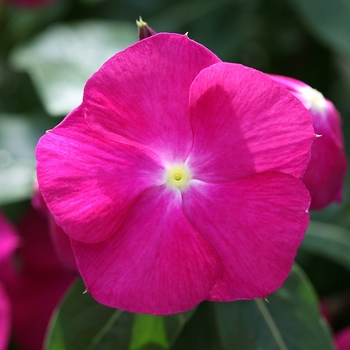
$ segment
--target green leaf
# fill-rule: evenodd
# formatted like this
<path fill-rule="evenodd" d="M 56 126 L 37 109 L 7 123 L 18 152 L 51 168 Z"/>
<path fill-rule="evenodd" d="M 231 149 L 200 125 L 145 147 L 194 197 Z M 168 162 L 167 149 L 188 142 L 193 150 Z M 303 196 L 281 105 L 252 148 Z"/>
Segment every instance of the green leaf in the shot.
<path fill-rule="evenodd" d="M 350 55 L 350 0 L 290 0 L 291 5 L 293 5 L 315 34 L 321 40 L 334 50 L 338 52 Z"/>
<path fill-rule="evenodd" d="M 49 120 L 46 116 L 27 117 L 13 114 L 0 114 L 0 205 L 11 203 L 30 198 L 32 194 L 36 162 L 34 153 L 37 142 L 40 137 L 47 130 L 53 127 L 58 121 Z"/>
<path fill-rule="evenodd" d="M 66 1 L 51 1 L 51 3 L 46 6 L 18 6 L 14 5 L 9 7 L 8 11 L 6 11 L 6 26 L 2 27 L 3 31 L 2 33 L 12 44 L 17 43 L 22 40 L 27 40 L 39 30 L 53 22 L 63 17 L 66 12 L 69 8 L 69 3 Z M 1 6 L 4 1 L 0 1 Z"/>
<path fill-rule="evenodd" d="M 313 221 L 311 221 L 301 247 L 302 250 L 320 255 L 330 259 L 340 264 L 346 268 L 350 269 L 350 231 L 335 225 Z"/>
<path fill-rule="evenodd" d="M 105 0 L 80 0 L 80 2 L 86 5 L 93 5 L 101 3 L 107 1 Z"/>
<path fill-rule="evenodd" d="M 254 350 L 258 349 L 279 350 L 301 350 L 308 349 L 329 350 L 333 349 L 329 330 L 324 321 L 320 318 L 316 295 L 311 285 L 305 275 L 299 267 L 294 266 L 290 275 L 283 286 L 277 291 L 268 297 L 269 302 L 259 299 L 248 301 L 239 301 L 228 303 L 213 303 L 205 302 L 200 305 L 191 319 L 186 325 L 171 350 L 242 350 Z"/>
<path fill-rule="evenodd" d="M 258 349 L 281 350 L 301 350 L 308 349 L 329 350 L 333 349 L 330 333 L 324 321 L 320 319 L 316 295 L 305 275 L 299 267 L 294 266 L 293 270 L 283 286 L 277 291 L 268 297 L 268 302 L 261 299 L 250 301 L 239 301 L 231 303 L 217 303 L 216 308 L 218 328 L 225 349 L 237 349 L 254 350 Z"/>
<path fill-rule="evenodd" d="M 62 116 L 67 114 L 81 103 L 84 85 L 89 77 L 100 68 L 102 64 L 116 53 L 137 41 L 137 26 L 128 22 L 87 21 L 65 25 L 55 25 L 42 32 L 38 36 L 28 43 L 15 49 L 10 58 L 10 62 L 14 68 L 28 72 L 49 114 L 53 116 Z"/>
<path fill-rule="evenodd" d="M 169 316 L 158 316 L 134 314 L 111 308 L 102 305 L 95 301 L 89 293 L 83 294 L 85 288 L 82 281 L 79 279 L 67 295 L 52 321 L 46 344 L 46 350 L 104 350 L 113 349 L 124 350 L 168 349 L 170 345 L 176 338 L 188 320 L 191 318 L 193 311 Z"/>
<path fill-rule="evenodd" d="M 47 344 L 46 350 L 112 349 L 117 348 L 123 350 L 169 349 L 176 350 L 222 350 L 237 349 L 254 350 L 258 349 L 281 350 L 301 350 L 308 349 L 329 350 L 333 349 L 329 329 L 319 315 L 317 299 L 312 287 L 300 268 L 295 265 L 284 286 L 268 297 L 269 303 L 263 300 L 239 301 L 228 303 L 214 303 L 204 302 L 191 312 L 165 317 L 133 314 L 105 307 L 95 302 L 89 294 L 83 294 L 84 286 L 80 279 L 67 296 L 53 321 Z"/>
<path fill-rule="evenodd" d="M 170 349 L 173 350 L 224 350 L 218 330 L 218 324 L 215 311 L 215 304 L 210 302 L 202 302 L 197 308 L 193 316 L 185 326 L 181 333 Z"/>

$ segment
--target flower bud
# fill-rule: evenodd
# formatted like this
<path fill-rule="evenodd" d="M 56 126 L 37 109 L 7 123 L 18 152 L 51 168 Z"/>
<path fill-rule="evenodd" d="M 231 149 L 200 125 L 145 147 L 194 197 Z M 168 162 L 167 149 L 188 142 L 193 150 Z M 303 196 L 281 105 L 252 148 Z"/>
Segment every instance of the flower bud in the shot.
<path fill-rule="evenodd" d="M 138 27 L 138 30 L 139 40 L 141 40 L 156 34 L 156 32 L 150 27 L 149 27 L 147 23 L 143 21 L 141 17 L 139 17 L 139 20 L 136 20 L 136 23 Z"/>
<path fill-rule="evenodd" d="M 333 202 L 340 203 L 343 196 L 343 183 L 347 167 L 347 162 L 344 148 L 344 144 L 341 125 L 341 118 L 339 113 L 331 101 L 325 98 L 321 93 L 302 82 L 288 77 L 270 75 L 271 78 L 286 86 L 292 94 L 298 98 L 310 112 L 312 116 L 314 129 L 318 137 L 314 141 L 311 153 L 311 158 L 304 174 L 303 181 L 310 192 L 312 199 L 310 209 L 317 210 L 324 208 Z"/>

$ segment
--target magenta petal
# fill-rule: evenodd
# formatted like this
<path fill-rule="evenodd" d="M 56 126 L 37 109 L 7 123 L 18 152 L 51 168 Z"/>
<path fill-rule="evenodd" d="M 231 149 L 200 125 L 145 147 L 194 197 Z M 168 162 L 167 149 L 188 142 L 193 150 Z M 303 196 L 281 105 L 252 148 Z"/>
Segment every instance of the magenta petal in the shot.
<path fill-rule="evenodd" d="M 150 190 L 143 194 L 135 203 L 115 236 L 99 244 L 85 244 L 72 240 L 72 245 L 80 272 L 88 290 L 96 300 L 103 304 L 132 312 L 158 314 L 170 314 L 189 310 L 197 304 L 208 297 L 217 280 L 220 276 L 220 264 L 214 251 L 194 229 L 183 214 L 181 192 L 176 190 L 172 191 L 162 186 Z"/>
<path fill-rule="evenodd" d="M 334 336 L 335 348 L 338 350 L 349 350 L 350 348 L 350 327 L 347 327 L 336 333 L 335 338 Z"/>
<path fill-rule="evenodd" d="M 312 126 L 311 116 L 299 101 L 284 87 L 277 83 L 261 72 L 240 65 L 227 63 L 218 63 L 201 71 L 191 86 L 190 98 L 191 114 L 194 137 L 194 145 L 187 164 L 191 169 L 195 178 L 207 182 L 223 182 L 230 181 L 256 173 L 271 170 L 277 170 L 301 178 L 304 173 L 310 154 L 310 148 L 315 136 Z"/>
<path fill-rule="evenodd" d="M 310 209 L 323 209 L 332 202 L 341 202 L 343 197 L 343 192 L 344 180 L 347 169 L 347 160 L 344 148 L 341 127 L 341 122 L 339 114 L 332 104 L 328 102 L 326 115 L 317 114 L 313 112 L 315 132 L 321 136 L 314 141 L 311 151 L 311 158 L 306 170 L 303 181 L 310 192 L 312 199 Z"/>
<path fill-rule="evenodd" d="M 340 202 L 343 196 L 343 183 L 347 168 L 347 163 L 342 132 L 341 117 L 331 101 L 325 99 L 321 93 L 304 83 L 289 77 L 270 75 L 271 78 L 287 87 L 293 95 L 297 97 L 311 113 L 313 120 L 314 129 L 316 134 L 321 135 L 313 143 L 311 151 L 311 158 L 306 170 L 303 180 L 311 194 L 312 200 L 310 209 L 323 209 L 333 201 Z"/>
<path fill-rule="evenodd" d="M 23 217 L 18 227 L 21 239 L 21 244 L 17 252 L 20 259 L 21 273 L 36 272 L 42 275 L 49 275 L 63 270 L 62 265 L 57 256 L 53 247 L 49 231 L 47 216 L 31 207 L 28 210 Z"/>
<path fill-rule="evenodd" d="M 303 82 L 293 78 L 289 77 L 276 75 L 272 74 L 268 74 L 269 77 L 287 87 L 290 92 L 295 96 L 297 97 L 306 105 L 305 101 L 302 97 L 301 90 L 307 88 L 309 88 L 309 86 Z"/>
<path fill-rule="evenodd" d="M 10 290 L 16 282 L 17 278 L 17 273 L 13 259 L 15 251 L 20 244 L 20 239 L 14 227 L 7 219 L 4 214 L 0 210 L 0 277 L 1 281 L 8 290 Z"/>
<path fill-rule="evenodd" d="M 222 262 L 223 269 L 222 276 L 208 299 L 214 301 L 227 301 L 265 297 L 280 287 L 290 272 L 297 249 L 301 242 L 307 227 L 309 219 L 309 215 L 307 211 L 310 201 L 309 194 L 302 182 L 286 174 L 274 172 L 265 172 L 230 183 L 220 184 L 208 184 L 198 181 L 192 184 L 189 190 L 183 193 L 184 201 L 184 211 L 192 224 L 217 253 Z"/>
<path fill-rule="evenodd" d="M 9 299 L 8 298 L 5 291 L 0 283 L 0 349 L 7 349 L 7 347 L 10 335 L 11 316 Z"/>
<path fill-rule="evenodd" d="M 14 228 L 1 211 L 0 212 L 0 263 L 10 258 L 19 244 L 19 238 Z"/>
<path fill-rule="evenodd" d="M 191 40 L 185 35 L 160 33 L 137 43 L 123 51 L 117 54 L 104 64 L 101 69 L 88 80 L 85 88 L 83 105 L 86 110 L 86 116 L 88 123 L 100 132 L 115 140 L 131 144 L 140 144 L 155 151 L 170 162 L 184 160 L 190 150 L 192 142 L 192 135 L 189 117 L 188 103 L 190 86 L 193 80 L 202 69 L 220 61 L 214 54 L 201 45 Z"/>
<path fill-rule="evenodd" d="M 19 345 L 19 349 L 32 350 L 44 349 L 43 345 L 45 336 L 48 330 L 49 321 L 52 316 L 54 311 L 58 306 L 60 301 L 71 286 L 76 278 L 73 274 L 66 273 L 62 270 L 61 272 L 56 271 L 52 271 L 51 274 L 41 275 L 39 271 L 30 273 L 24 273 L 21 277 L 17 293 L 12 297 L 13 301 L 13 330 L 15 341 Z"/>
<path fill-rule="evenodd" d="M 114 233 L 117 229 L 136 197 L 146 189 L 163 181 L 163 169 L 153 158 L 142 151 L 132 146 L 117 143 L 97 134 L 86 124 L 79 107 L 74 111 L 58 126 L 41 138 L 37 147 L 36 153 L 38 161 L 37 172 L 40 189 L 49 209 L 58 225 L 70 236 L 77 240 L 88 242 L 95 242 L 104 240 Z"/>
<path fill-rule="evenodd" d="M 55 253 L 50 237 L 47 218 L 39 211 L 29 208 L 19 225 L 19 231 L 21 239 L 21 245 L 18 250 L 17 255 L 18 261 L 21 268 L 18 274 L 17 282 L 15 288 L 9 294 L 12 302 L 13 320 L 13 331 L 15 342 L 19 344 L 19 349 L 32 350 L 43 349 L 44 336 L 48 326 L 49 320 L 60 299 L 70 286 L 77 275 L 70 273 L 62 266 Z"/>

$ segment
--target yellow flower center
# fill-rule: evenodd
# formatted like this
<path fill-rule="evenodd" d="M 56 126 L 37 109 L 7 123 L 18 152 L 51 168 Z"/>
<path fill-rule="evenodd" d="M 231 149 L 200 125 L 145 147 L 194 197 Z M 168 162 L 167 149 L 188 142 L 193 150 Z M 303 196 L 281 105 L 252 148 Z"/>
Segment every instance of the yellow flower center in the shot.
<path fill-rule="evenodd" d="M 171 187 L 180 188 L 178 189 L 183 189 L 187 187 L 190 179 L 191 179 L 191 175 L 190 171 L 185 165 L 181 164 L 174 164 L 166 169 L 165 178 L 166 183 Z"/>

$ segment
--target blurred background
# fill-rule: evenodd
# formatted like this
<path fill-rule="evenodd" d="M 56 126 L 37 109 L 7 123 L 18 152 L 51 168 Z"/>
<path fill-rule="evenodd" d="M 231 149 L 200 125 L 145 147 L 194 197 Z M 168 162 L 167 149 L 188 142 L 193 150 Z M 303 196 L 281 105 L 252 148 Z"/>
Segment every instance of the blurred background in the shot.
<path fill-rule="evenodd" d="M 67 113 L 80 103 L 85 82 L 110 56 L 138 40 L 135 21 L 140 16 L 157 32 L 189 33 L 189 37 L 203 44 L 215 53 L 224 61 L 241 63 L 265 72 L 289 76 L 303 81 L 321 92 L 332 101 L 341 113 L 347 154 L 350 148 L 350 0 L 344 0 L 107 0 L 1 0 L 0 5 L 0 206 L 14 224 L 18 222 L 29 205 L 35 176 L 35 162 L 34 151 L 37 140 L 44 132 L 58 124 Z M 331 244 L 302 246 L 297 261 L 305 270 L 321 299 L 325 300 L 334 318 L 334 330 L 350 325 L 350 199 L 349 187 L 346 185 L 343 203 L 312 214 L 312 219 L 325 225 L 316 226 L 327 236 L 340 237 L 338 241 Z"/>

